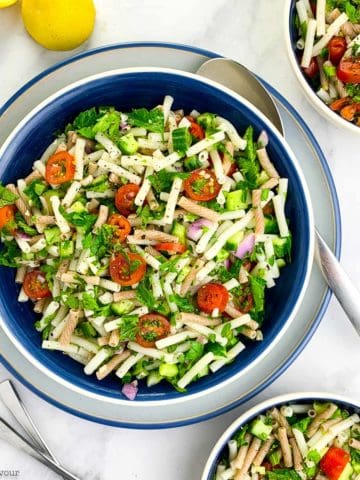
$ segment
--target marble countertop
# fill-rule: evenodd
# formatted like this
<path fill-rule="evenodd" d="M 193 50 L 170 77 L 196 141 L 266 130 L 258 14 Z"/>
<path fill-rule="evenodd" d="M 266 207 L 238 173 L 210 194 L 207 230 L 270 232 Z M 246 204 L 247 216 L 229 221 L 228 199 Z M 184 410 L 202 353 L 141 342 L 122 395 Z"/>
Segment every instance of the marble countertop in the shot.
<path fill-rule="evenodd" d="M 336 183 L 341 207 L 343 232 L 342 262 L 356 285 L 360 289 L 360 261 L 358 233 L 358 220 L 360 216 L 360 195 L 358 186 L 360 175 L 360 137 L 337 129 L 318 115 L 305 98 L 287 60 L 283 39 L 283 22 L 284 0 L 242 0 L 180 1 L 148 0 L 141 2 L 130 0 L 95 0 L 97 7 L 97 19 L 95 31 L 88 43 L 77 51 L 112 43 L 147 40 L 182 43 L 202 47 L 239 60 L 268 81 L 288 99 L 305 119 L 323 148 Z M 174 429 L 155 431 L 143 431 L 106 427 L 77 418 L 46 403 L 15 381 L 23 399 L 40 430 L 62 463 L 84 480 L 110 480 L 117 478 L 128 480 L 198 480 L 210 450 L 221 433 L 247 406 L 242 406 L 220 417 L 195 425 Z M 359 340 L 335 299 L 333 299 L 320 326 L 305 350 L 284 374 L 267 389 L 250 402 L 251 406 L 261 400 L 284 392 L 313 390 L 343 393 L 360 402 Z M 0 105 L 22 85 L 45 68 L 72 55 L 72 52 L 49 52 L 36 44 L 26 35 L 17 6 L 0 11 Z M 59 478 L 38 463 L 4 443 L 0 443 L 0 471 L 18 470 L 20 480 Z M 11 378 L 10 374 L 0 365 L 0 379 Z"/>

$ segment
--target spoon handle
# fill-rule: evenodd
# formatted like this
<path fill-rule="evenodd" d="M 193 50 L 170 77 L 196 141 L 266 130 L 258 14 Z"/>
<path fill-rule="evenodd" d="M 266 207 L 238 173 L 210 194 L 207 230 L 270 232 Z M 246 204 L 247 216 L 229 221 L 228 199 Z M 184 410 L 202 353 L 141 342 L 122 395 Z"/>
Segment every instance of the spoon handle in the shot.
<path fill-rule="evenodd" d="M 322 272 L 329 286 L 344 310 L 359 336 L 360 336 L 360 293 L 355 287 L 350 279 L 334 255 L 317 230 L 316 232 L 315 253 L 315 257 Z"/>

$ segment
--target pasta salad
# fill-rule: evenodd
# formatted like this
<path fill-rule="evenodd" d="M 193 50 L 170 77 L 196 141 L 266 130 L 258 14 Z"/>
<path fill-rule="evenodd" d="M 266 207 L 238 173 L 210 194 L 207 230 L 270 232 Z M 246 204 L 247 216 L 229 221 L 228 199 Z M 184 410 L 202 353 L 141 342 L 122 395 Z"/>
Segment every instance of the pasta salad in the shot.
<path fill-rule="evenodd" d="M 17 268 L 16 281 L 21 286 L 18 301 L 34 301 L 34 311 L 41 315 L 34 326 L 42 336 L 42 348 L 62 352 L 84 365 L 84 372 L 101 380 L 113 373 L 122 381 L 122 393 L 129 399 L 135 399 L 139 380 L 144 379 L 149 387 L 166 380 L 182 393 L 192 381 L 219 370 L 235 359 L 249 342 L 263 340 L 261 328 L 265 310 L 265 290 L 274 286 L 282 268 L 290 261 L 291 238 L 285 213 L 288 180 L 280 177 L 267 152 L 268 137 L 264 131 L 255 142 L 251 125 L 241 136 L 228 120 L 215 114 L 172 110 L 173 98 L 166 95 L 163 104 L 150 109 L 140 108 L 124 114 L 113 107 L 94 107 L 80 113 L 34 163 L 32 171 L 26 178 L 0 188 L 1 265 Z"/>
<path fill-rule="evenodd" d="M 284 405 L 272 409 L 241 428 L 227 444 L 227 453 L 218 464 L 214 480 L 235 480 L 248 479 L 257 480 L 265 478 L 269 480 L 308 480 L 316 478 L 318 480 L 355 480 L 359 478 L 360 472 L 360 416 L 355 413 L 351 414 L 334 403 L 316 402 L 312 404 L 304 404 Z"/>

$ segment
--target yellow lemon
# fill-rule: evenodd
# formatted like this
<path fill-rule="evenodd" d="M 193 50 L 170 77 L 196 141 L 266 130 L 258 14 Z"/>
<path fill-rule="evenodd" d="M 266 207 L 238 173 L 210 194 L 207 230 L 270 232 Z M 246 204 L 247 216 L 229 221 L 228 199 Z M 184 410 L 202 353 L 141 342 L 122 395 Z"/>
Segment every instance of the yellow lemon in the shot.
<path fill-rule="evenodd" d="M 48 49 L 53 50 L 70 50 L 76 48 L 89 38 L 94 28 L 95 16 L 96 12 L 93 0 L 22 0 L 22 16 L 26 29 L 36 42 Z"/>
<path fill-rule="evenodd" d="M 4 8 L 12 5 L 16 3 L 18 1 L 16 0 L 0 0 L 0 8 Z"/>

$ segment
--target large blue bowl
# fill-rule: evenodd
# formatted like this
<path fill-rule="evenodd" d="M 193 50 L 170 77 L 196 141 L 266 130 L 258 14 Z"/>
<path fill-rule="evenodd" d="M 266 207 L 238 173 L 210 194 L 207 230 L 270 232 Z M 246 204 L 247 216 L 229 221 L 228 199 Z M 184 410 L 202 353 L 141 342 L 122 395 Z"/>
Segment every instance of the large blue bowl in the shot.
<path fill-rule="evenodd" d="M 315 401 L 326 402 L 332 402 L 338 405 L 340 408 L 345 409 L 351 414 L 356 413 L 360 414 L 360 404 L 348 398 L 336 394 L 313 392 L 305 392 L 303 393 L 294 393 L 281 395 L 265 401 L 253 407 L 244 413 L 229 426 L 214 446 L 207 461 L 202 475 L 201 480 L 212 480 L 215 478 L 216 468 L 221 459 L 227 456 L 228 450 L 227 443 L 241 427 L 247 424 L 260 415 L 265 413 L 275 407 L 279 407 L 284 404 L 310 404 Z"/>
<path fill-rule="evenodd" d="M 242 132 L 249 124 L 253 125 L 256 137 L 264 128 L 269 134 L 269 153 L 281 175 L 289 178 L 289 191 L 286 211 L 293 237 L 293 262 L 284 269 L 276 287 L 267 292 L 266 313 L 263 328 L 264 338 L 263 342 L 248 342 L 247 347 L 231 365 L 190 385 L 186 394 L 177 393 L 170 385 L 163 383 L 149 389 L 142 383 L 135 404 L 153 401 L 183 401 L 191 395 L 198 395 L 210 389 L 217 389 L 225 382 L 233 381 L 243 374 L 251 374 L 251 366 L 277 342 L 294 317 L 300 305 L 309 278 L 313 253 L 313 217 L 308 190 L 303 176 L 295 158 L 286 143 L 269 121 L 254 107 L 239 96 L 219 84 L 192 74 L 168 69 L 141 68 L 106 72 L 80 81 L 67 87 L 45 100 L 24 119 L 10 135 L 0 151 L 0 180 L 5 184 L 27 175 L 30 171 L 34 160 L 38 158 L 54 137 L 54 132 L 61 130 L 81 111 L 95 105 L 115 105 L 117 109 L 126 111 L 138 107 L 152 107 L 161 103 L 165 94 L 175 97 L 175 108 L 184 108 L 187 113 L 195 108 L 200 111 L 211 111 L 227 118 Z M 41 349 L 41 338 L 33 326 L 36 316 L 33 312 L 31 302 L 24 304 L 17 301 L 18 287 L 14 282 L 15 270 L 0 267 L 0 324 L 17 348 L 36 366 L 69 388 L 80 390 L 85 394 L 112 402 L 127 402 L 120 394 L 120 384 L 116 377 L 110 377 L 100 382 L 93 376 L 86 376 L 81 365 L 60 353 Z"/>

